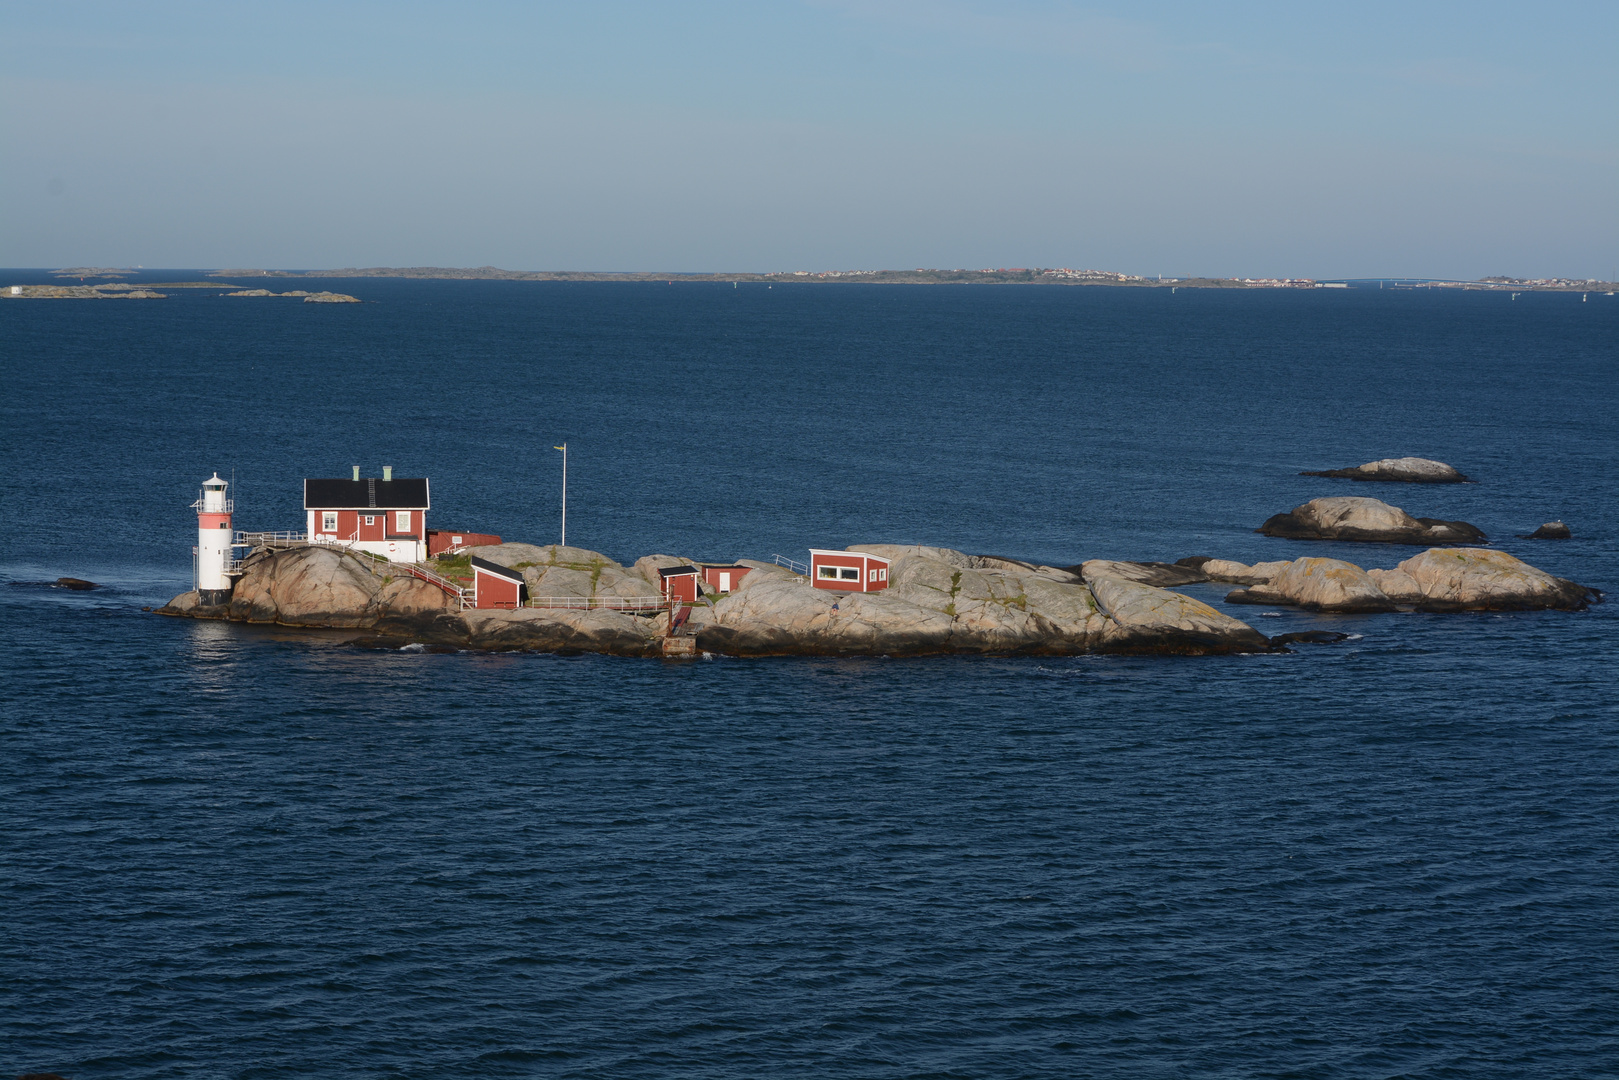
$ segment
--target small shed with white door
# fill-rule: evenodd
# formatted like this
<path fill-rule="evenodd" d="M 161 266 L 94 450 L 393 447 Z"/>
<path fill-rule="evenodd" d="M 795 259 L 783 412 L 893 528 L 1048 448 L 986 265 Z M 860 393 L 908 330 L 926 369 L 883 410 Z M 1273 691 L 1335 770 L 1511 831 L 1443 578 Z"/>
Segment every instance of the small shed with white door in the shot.
<path fill-rule="evenodd" d="M 718 593 L 729 593 L 739 587 L 742 578 L 752 570 L 747 566 L 727 564 L 722 565 L 704 564 L 702 571 L 703 581 Z"/>

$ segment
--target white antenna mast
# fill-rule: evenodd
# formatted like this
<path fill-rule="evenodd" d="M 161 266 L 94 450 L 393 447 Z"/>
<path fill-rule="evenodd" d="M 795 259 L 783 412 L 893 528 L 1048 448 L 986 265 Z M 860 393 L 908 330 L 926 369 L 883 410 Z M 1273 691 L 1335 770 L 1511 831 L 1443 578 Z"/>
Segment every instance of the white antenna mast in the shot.
<path fill-rule="evenodd" d="M 567 445 L 565 441 L 563 445 L 553 447 L 563 453 L 562 481 L 561 546 L 566 547 L 566 513 L 567 491 Z"/>

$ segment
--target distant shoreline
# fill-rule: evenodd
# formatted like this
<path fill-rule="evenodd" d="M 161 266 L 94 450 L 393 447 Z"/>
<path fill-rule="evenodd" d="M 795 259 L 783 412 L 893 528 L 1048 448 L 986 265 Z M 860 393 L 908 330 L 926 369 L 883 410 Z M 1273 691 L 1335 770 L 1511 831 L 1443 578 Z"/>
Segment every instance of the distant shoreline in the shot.
<path fill-rule="evenodd" d="M 1152 288 L 1243 289 L 1266 288 L 1316 289 L 1365 288 L 1513 291 L 1614 292 L 1619 283 L 1561 278 L 1524 279 L 1496 276 L 1475 280 L 1399 278 L 1309 279 L 1190 277 L 1147 277 L 1107 271 L 1060 268 L 934 269 L 859 271 L 701 272 L 514 271 L 487 266 L 472 268 L 434 267 L 379 267 L 318 270 L 283 270 L 240 268 L 205 271 L 212 279 L 355 279 L 482 280 L 556 282 L 682 282 L 792 284 L 866 283 L 870 284 L 1053 285 Z M 83 267 L 51 272 L 60 279 L 118 279 L 132 276 L 128 269 Z M 164 283 L 172 287 L 206 287 L 206 282 Z"/>
<path fill-rule="evenodd" d="M 209 277 L 338 278 L 381 278 L 443 280 L 492 280 L 574 282 L 730 282 L 741 283 L 1006 284 L 1165 288 L 1245 289 L 1260 288 L 1366 288 L 1380 280 L 1397 289 L 1440 288 L 1498 291 L 1565 291 L 1604 292 L 1616 289 L 1615 283 L 1561 279 L 1522 279 L 1495 277 L 1472 281 L 1400 278 L 1337 280 L 1295 279 L 1246 279 L 1210 277 L 1152 278 L 1114 272 L 1042 268 L 963 269 L 951 270 L 926 269 L 906 270 L 744 273 L 740 272 L 680 273 L 565 271 L 513 271 L 488 266 L 475 268 L 415 267 L 381 267 L 304 271 L 237 269 L 209 271 Z"/>
<path fill-rule="evenodd" d="M 1034 269 L 787 272 L 673 272 L 511 271 L 493 267 L 465 268 L 422 267 L 402 268 L 375 267 L 309 271 L 238 269 L 210 271 L 210 277 L 345 278 L 392 278 L 446 280 L 496 280 L 584 282 L 601 281 L 626 282 L 847 283 L 918 284 L 1071 284 L 1152 286 L 1247 287 L 1242 280 L 1217 278 L 1151 279 L 1111 272 Z"/>

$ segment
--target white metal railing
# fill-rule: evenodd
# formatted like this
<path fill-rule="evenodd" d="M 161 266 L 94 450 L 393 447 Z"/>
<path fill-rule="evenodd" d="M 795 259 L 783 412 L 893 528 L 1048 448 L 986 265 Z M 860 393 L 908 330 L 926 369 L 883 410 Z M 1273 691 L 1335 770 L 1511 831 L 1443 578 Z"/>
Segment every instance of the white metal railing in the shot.
<path fill-rule="evenodd" d="M 284 547 L 303 546 L 310 542 L 306 533 L 302 531 L 237 531 L 232 546 L 255 547 Z"/>
<path fill-rule="evenodd" d="M 457 600 L 462 610 L 474 606 L 474 591 L 419 564 L 389 561 L 386 557 L 363 551 L 353 554 L 360 555 L 375 575 L 384 576 L 407 575 L 436 586 Z"/>
<path fill-rule="evenodd" d="M 233 513 L 234 499 L 226 499 L 223 503 L 223 509 L 206 511 L 212 513 L 221 512 L 229 514 Z M 200 512 L 205 511 L 205 500 L 203 495 L 199 494 L 199 498 L 191 505 L 191 508 Z"/>
<path fill-rule="evenodd" d="M 775 565 L 782 566 L 799 575 L 808 576 L 810 568 L 807 564 L 801 563 L 785 557 L 777 553 L 773 558 Z"/>
<path fill-rule="evenodd" d="M 535 608 L 553 608 L 591 610 L 598 609 L 624 611 L 657 611 L 667 609 L 673 604 L 687 603 L 685 601 L 658 596 L 633 597 L 607 596 L 584 597 L 580 596 L 563 597 L 530 597 L 525 606 Z"/>

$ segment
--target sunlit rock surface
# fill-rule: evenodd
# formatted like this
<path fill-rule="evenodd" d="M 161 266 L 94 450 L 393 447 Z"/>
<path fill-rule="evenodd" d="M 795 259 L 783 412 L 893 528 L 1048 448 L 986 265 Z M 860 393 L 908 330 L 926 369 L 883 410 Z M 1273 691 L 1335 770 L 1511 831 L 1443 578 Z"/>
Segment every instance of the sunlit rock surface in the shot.
<path fill-rule="evenodd" d="M 1420 483 L 1467 483 L 1470 479 L 1448 464 L 1430 459 L 1411 457 L 1379 459 L 1356 467 L 1319 471 L 1305 471 L 1301 475 L 1372 481 Z"/>

